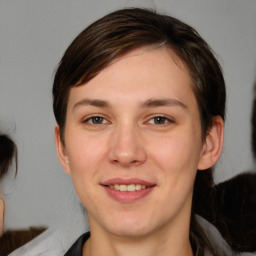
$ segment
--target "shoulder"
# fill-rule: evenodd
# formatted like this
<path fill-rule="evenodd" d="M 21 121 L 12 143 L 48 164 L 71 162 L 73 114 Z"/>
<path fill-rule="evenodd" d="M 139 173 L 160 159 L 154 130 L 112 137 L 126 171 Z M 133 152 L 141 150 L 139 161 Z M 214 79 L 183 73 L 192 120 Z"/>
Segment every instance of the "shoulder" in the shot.
<path fill-rule="evenodd" d="M 83 248 L 83 247 L 85 243 L 89 238 L 90 236 L 90 232 L 88 232 L 84 234 L 79 237 L 76 241 L 66 253 L 64 256 L 82 256 Z"/>
<path fill-rule="evenodd" d="M 234 252 L 222 236 L 215 226 L 202 217 L 198 215 L 196 215 L 196 220 L 199 224 L 205 233 L 205 234 L 209 240 L 213 248 L 215 248 L 217 255 L 230 256 L 256 256 L 256 252 Z M 212 256 L 212 255 L 206 247 L 204 250 L 204 256 Z"/>
<path fill-rule="evenodd" d="M 64 250 L 61 244 L 61 237 L 59 232 L 58 231 L 49 229 L 44 232 L 40 235 L 28 243 L 11 253 L 10 256 L 18 256 L 23 255 L 30 256 L 41 255 L 45 255 L 46 252 L 48 256 L 52 256 L 63 255 L 65 251 Z"/>

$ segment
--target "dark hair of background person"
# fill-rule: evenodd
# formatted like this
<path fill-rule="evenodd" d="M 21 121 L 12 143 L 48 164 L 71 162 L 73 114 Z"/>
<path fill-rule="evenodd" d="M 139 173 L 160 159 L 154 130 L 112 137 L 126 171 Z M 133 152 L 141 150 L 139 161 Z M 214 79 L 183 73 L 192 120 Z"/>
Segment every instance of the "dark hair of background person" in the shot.
<path fill-rule="evenodd" d="M 9 136 L 7 135 L 0 134 L 0 179 L 1 179 L 7 174 L 8 170 L 11 165 L 13 161 L 15 158 L 16 170 L 15 174 L 17 174 L 17 156 L 18 158 L 17 152 L 17 148 L 15 144 Z"/>
<path fill-rule="evenodd" d="M 220 183 L 215 186 L 213 190 L 215 206 L 215 216 L 208 216 L 208 220 L 215 225 L 215 226 L 220 232 L 222 236 L 228 243 L 234 251 L 241 252 L 256 252 L 256 172 L 244 172 L 226 181 Z"/>
<path fill-rule="evenodd" d="M 70 89 L 84 84 L 94 77 L 102 70 L 110 64 L 127 53 L 140 47 L 165 48 L 175 52 L 179 58 L 183 61 L 187 68 L 192 81 L 192 88 L 197 101 L 201 118 L 202 134 L 202 139 L 204 139 L 208 129 L 210 128 L 213 117 L 218 115 L 225 119 L 225 105 L 226 97 L 225 84 L 221 68 L 210 47 L 193 28 L 177 19 L 166 15 L 161 15 L 149 10 L 137 8 L 130 8 L 128 9 L 119 10 L 105 16 L 92 24 L 80 33 L 74 40 L 66 51 L 60 62 L 55 75 L 52 92 L 53 92 L 53 109 L 56 120 L 60 128 L 61 140 L 65 145 L 64 135 L 67 106 Z M 201 198 L 206 197 L 210 200 L 210 190 L 213 185 L 212 168 L 202 171 L 198 171 L 196 178 L 194 190 L 191 225 L 191 233 L 201 238 L 196 242 L 202 247 L 207 246 L 215 256 L 214 251 L 206 237 L 194 219 L 194 213 L 200 212 L 205 207 L 201 205 Z M 208 208 L 207 211 L 212 213 L 213 209 Z"/>

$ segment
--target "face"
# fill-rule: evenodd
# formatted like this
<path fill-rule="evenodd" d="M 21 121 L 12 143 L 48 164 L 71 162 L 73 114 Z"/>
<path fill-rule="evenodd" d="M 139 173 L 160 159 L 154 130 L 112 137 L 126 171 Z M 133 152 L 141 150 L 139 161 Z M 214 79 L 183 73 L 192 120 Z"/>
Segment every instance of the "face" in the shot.
<path fill-rule="evenodd" d="M 121 236 L 142 236 L 166 229 L 170 227 L 180 229 L 185 225 L 189 226 L 193 186 L 197 169 L 209 168 L 210 162 L 205 161 L 207 148 L 207 140 L 202 140 L 201 131 L 200 116 L 197 103 L 191 87 L 191 80 L 186 68 L 175 54 L 169 50 L 164 49 L 149 49 L 143 48 L 131 52 L 104 69 L 94 78 L 84 85 L 71 89 L 68 103 L 64 138 L 65 146 L 61 143 L 58 126 L 55 131 L 58 157 L 66 172 L 72 176 L 74 186 L 81 201 L 88 211 L 91 229 L 96 228 L 109 233 Z"/>

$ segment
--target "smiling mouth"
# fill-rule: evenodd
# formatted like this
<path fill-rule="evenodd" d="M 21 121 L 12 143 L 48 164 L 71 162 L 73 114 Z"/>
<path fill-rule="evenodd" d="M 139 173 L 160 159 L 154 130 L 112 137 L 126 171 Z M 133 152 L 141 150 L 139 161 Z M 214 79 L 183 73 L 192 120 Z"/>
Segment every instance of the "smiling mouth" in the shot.
<path fill-rule="evenodd" d="M 156 184 L 151 183 L 146 181 L 137 179 L 133 179 L 127 180 L 128 179 L 113 179 L 108 181 L 103 184 L 101 184 L 105 189 L 105 190 L 110 197 L 118 201 L 119 202 L 125 203 L 129 203 L 134 202 L 145 197 L 153 191 Z"/>
<path fill-rule="evenodd" d="M 132 192 L 137 191 L 144 190 L 150 187 L 150 186 L 143 185 L 139 184 L 131 184 L 127 185 L 123 184 L 112 184 L 114 185 L 109 185 L 106 187 L 110 187 L 108 188 L 113 189 L 117 191 L 126 192 Z"/>

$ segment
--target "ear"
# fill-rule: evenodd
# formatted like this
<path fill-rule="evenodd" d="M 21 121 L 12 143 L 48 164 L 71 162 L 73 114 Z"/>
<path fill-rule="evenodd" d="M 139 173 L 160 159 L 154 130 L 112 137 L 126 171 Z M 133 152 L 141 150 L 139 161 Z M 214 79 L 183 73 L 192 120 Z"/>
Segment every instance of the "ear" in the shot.
<path fill-rule="evenodd" d="M 198 170 L 204 170 L 209 168 L 213 166 L 218 160 L 222 151 L 223 146 L 224 132 L 224 122 L 222 118 L 223 117 L 217 116 L 213 118 L 213 123 L 209 130 L 207 132 L 199 162 L 198 166 Z"/>
<path fill-rule="evenodd" d="M 4 199 L 1 194 L 0 192 L 0 238 L 3 234 L 4 228 L 4 220 L 5 204 Z"/>
<path fill-rule="evenodd" d="M 70 175 L 70 170 L 69 161 L 68 157 L 66 153 L 65 147 L 61 139 L 60 131 L 59 126 L 56 126 L 55 129 L 55 143 L 57 154 L 58 159 L 60 163 L 64 169 L 66 173 Z"/>

